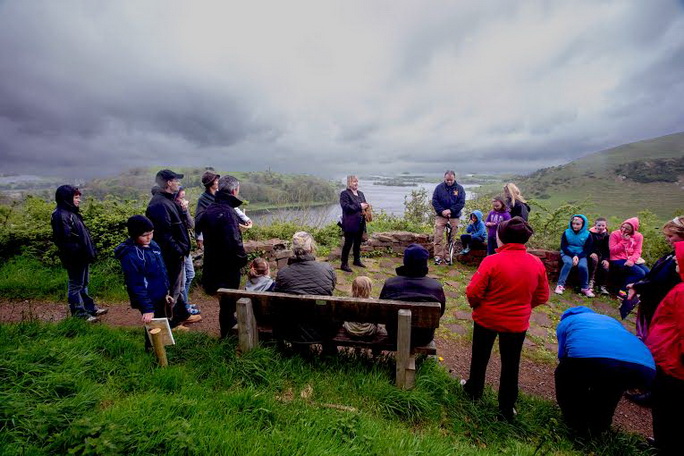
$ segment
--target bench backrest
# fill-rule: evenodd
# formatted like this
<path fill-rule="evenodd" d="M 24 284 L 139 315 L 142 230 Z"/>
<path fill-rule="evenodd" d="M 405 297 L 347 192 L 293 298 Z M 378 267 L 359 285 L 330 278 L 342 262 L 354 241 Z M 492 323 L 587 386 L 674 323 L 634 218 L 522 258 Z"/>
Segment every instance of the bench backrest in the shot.
<path fill-rule="evenodd" d="M 441 305 L 437 302 L 410 302 L 364 298 L 326 296 L 312 295 L 297 295 L 274 292 L 257 292 L 222 288 L 218 290 L 218 294 L 228 297 L 233 297 L 236 301 L 241 298 L 251 298 L 254 313 L 259 324 L 269 323 L 283 315 L 310 321 L 327 319 L 331 320 L 391 324 L 396 324 L 398 312 L 401 308 L 411 310 L 411 326 L 421 328 L 438 328 L 441 315 Z"/>

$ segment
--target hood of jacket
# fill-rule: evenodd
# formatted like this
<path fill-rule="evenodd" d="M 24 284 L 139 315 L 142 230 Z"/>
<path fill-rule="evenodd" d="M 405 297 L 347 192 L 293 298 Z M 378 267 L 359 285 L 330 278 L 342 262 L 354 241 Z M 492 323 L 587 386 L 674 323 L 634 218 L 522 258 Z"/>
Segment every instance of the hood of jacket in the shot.
<path fill-rule="evenodd" d="M 588 226 L 588 221 L 587 217 L 582 214 L 576 214 L 571 217 L 570 218 L 568 225 L 568 229 L 572 231 L 574 231 L 572 228 L 572 222 L 575 217 L 579 217 L 583 220 L 583 224 L 582 228 L 576 233 L 579 234 L 589 231 Z"/>
<path fill-rule="evenodd" d="M 474 210 L 471 214 L 471 215 L 475 215 L 476 219 L 476 223 L 482 222 L 483 216 L 482 212 L 478 210 Z"/>
<path fill-rule="evenodd" d="M 221 190 L 216 192 L 214 202 L 220 204 L 228 204 L 234 208 L 239 206 L 243 203 L 239 198 L 225 190 Z"/>
<path fill-rule="evenodd" d="M 684 241 L 681 241 L 674 244 L 675 251 L 675 255 L 677 262 L 679 270 L 679 274 L 684 283 Z"/>
<path fill-rule="evenodd" d="M 128 251 L 136 246 L 135 242 L 130 238 L 125 241 L 119 244 L 114 250 L 114 255 L 116 259 L 121 260 L 125 256 Z"/>
<path fill-rule="evenodd" d="M 76 187 L 69 185 L 62 185 L 56 190 L 55 199 L 58 207 L 69 211 L 79 213 L 79 208 L 74 205 L 73 202 L 74 195 L 77 189 Z"/>
<path fill-rule="evenodd" d="M 595 311 L 587 307 L 583 306 L 575 306 L 577 307 L 572 307 L 566 310 L 561 316 L 561 321 L 566 318 L 572 316 L 585 313 L 596 313 Z"/>
<path fill-rule="evenodd" d="M 625 223 L 629 223 L 633 227 L 635 232 L 637 232 L 639 229 L 640 223 L 638 217 L 631 217 L 633 218 L 629 218 L 622 222 L 621 226 Z"/>

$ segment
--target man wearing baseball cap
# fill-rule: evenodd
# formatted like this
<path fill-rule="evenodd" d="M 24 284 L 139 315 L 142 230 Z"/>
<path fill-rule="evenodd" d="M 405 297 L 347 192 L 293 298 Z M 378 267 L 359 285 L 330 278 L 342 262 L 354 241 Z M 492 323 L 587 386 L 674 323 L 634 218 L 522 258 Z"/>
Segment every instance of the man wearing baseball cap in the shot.
<path fill-rule="evenodd" d="M 174 201 L 174 196 L 180 186 L 180 181 L 184 176 L 165 168 L 156 174 L 155 182 L 160 190 L 154 194 L 147 207 L 146 216 L 153 222 L 155 229 L 155 239 L 161 250 L 168 275 L 172 297 L 175 302 L 173 309 L 173 315 L 169 323 L 173 327 L 186 323 L 194 323 L 202 320 L 201 315 L 190 315 L 186 307 L 185 300 L 182 293 L 184 259 L 190 252 L 190 240 L 189 235 L 178 208 Z"/>

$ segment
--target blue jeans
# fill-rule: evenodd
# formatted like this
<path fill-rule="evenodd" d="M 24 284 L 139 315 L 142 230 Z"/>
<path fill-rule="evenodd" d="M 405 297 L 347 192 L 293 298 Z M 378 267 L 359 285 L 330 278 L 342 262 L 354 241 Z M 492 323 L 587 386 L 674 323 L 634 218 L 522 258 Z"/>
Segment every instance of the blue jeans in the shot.
<path fill-rule="evenodd" d="M 88 294 L 89 272 L 89 264 L 82 265 L 73 265 L 66 268 L 68 276 L 68 300 L 70 311 L 72 316 L 81 317 L 87 317 L 95 312 L 95 304 L 93 300 Z"/>
<path fill-rule="evenodd" d="M 184 288 L 183 292 L 186 304 L 190 304 L 189 297 L 189 292 L 191 285 L 192 281 L 195 277 L 195 273 L 193 261 L 191 255 L 185 256 L 184 265 Z"/>
<path fill-rule="evenodd" d="M 626 284 L 635 283 L 645 277 L 645 275 L 651 270 L 643 264 L 635 264 L 631 267 L 625 266 L 626 260 L 614 260 L 609 262 L 611 263 L 611 268 L 621 273 L 622 277 L 620 284 L 620 291 L 626 291 Z"/>
<path fill-rule="evenodd" d="M 565 286 L 566 281 L 573 266 L 573 257 L 561 253 L 561 257 L 563 264 L 558 281 L 558 285 Z M 585 256 L 584 258 L 580 258 L 577 266 L 578 270 L 581 287 L 581 289 L 588 289 L 588 266 L 587 259 Z"/>
<path fill-rule="evenodd" d="M 488 236 L 487 241 L 487 253 L 488 255 L 492 255 L 496 253 L 495 250 L 498 247 L 496 239 L 496 235 L 494 236 Z"/>

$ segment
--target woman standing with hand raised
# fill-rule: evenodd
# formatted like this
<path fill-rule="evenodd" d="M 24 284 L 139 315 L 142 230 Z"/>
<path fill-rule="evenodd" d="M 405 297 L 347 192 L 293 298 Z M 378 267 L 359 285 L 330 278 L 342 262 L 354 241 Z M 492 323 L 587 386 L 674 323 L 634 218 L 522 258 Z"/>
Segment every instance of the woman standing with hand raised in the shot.
<path fill-rule="evenodd" d="M 366 220 L 364 212 L 371 206 L 366 201 L 364 194 L 358 190 L 359 182 L 357 177 L 350 174 L 347 178 L 347 188 L 340 193 L 340 203 L 342 210 L 342 229 L 344 233 L 344 242 L 341 255 L 341 264 L 340 269 L 346 272 L 353 272 L 348 264 L 349 252 L 353 249 L 354 265 L 365 269 L 365 265 L 361 262 L 360 253 L 360 247 L 363 235 L 366 230 Z"/>

